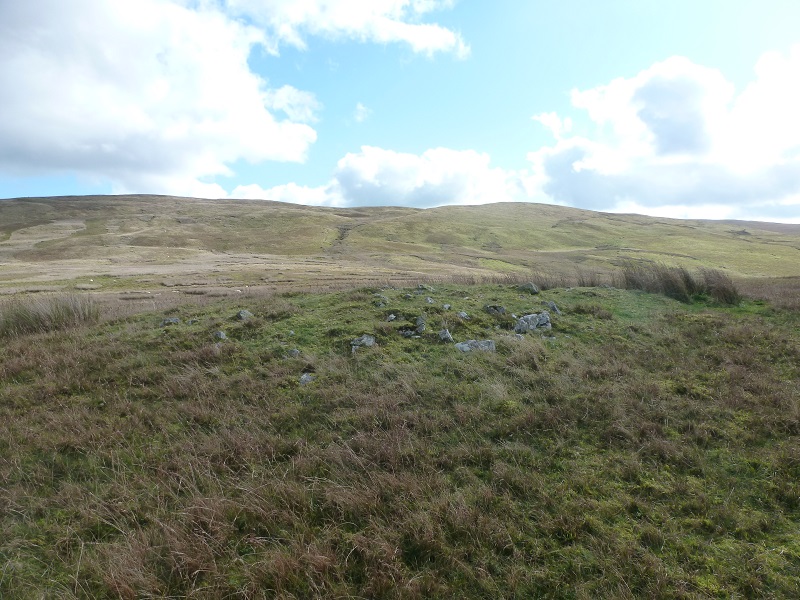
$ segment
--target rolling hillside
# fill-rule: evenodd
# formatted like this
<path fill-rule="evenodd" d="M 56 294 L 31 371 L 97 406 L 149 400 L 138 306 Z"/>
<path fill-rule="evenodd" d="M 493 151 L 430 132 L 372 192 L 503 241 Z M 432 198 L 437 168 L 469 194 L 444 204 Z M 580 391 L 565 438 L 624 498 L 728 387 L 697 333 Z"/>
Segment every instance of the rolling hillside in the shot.
<path fill-rule="evenodd" d="M 571 275 L 578 269 L 600 274 L 628 260 L 665 262 L 693 268 L 709 267 L 721 269 L 735 277 L 800 276 L 800 226 L 751 222 L 693 221 L 598 213 L 558 206 L 527 204 L 496 204 L 473 207 L 445 207 L 425 210 L 391 207 L 341 209 L 292 205 L 267 201 L 205 200 L 158 196 L 96 196 L 12 199 L 0 201 L 0 287 L 7 289 L 47 289 L 86 285 L 89 280 L 112 290 L 170 283 L 178 285 L 250 285 L 327 284 L 374 279 L 402 279 L 459 274 L 481 277 L 502 273 L 524 274 L 531 271 Z"/>

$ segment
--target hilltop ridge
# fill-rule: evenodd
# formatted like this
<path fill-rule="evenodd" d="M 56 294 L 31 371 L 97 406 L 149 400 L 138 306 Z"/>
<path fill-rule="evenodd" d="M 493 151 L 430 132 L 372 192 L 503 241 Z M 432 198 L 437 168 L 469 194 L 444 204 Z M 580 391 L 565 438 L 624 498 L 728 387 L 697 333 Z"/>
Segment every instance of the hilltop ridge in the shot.
<path fill-rule="evenodd" d="M 315 207 L 260 200 L 211 200 L 151 195 L 75 196 L 6 199 L 0 202 L 0 287 L 69 283 L 88 278 L 117 278 L 116 284 L 146 284 L 148 277 L 187 278 L 195 282 L 226 278 L 242 284 L 333 283 L 370 278 L 398 279 L 457 274 L 481 277 L 499 273 L 516 274 L 535 271 L 569 275 L 579 269 L 604 273 L 626 261 L 655 261 L 695 268 L 719 268 L 736 277 L 800 276 L 800 225 L 730 221 L 679 220 L 627 214 L 610 214 L 553 205 L 506 203 L 421 209 L 402 207 Z"/>

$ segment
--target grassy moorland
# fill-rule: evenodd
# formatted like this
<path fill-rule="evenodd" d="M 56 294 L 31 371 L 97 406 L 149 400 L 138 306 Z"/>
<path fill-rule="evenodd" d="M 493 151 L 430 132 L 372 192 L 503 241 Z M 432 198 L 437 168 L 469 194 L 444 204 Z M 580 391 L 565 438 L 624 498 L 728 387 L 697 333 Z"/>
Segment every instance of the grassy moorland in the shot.
<path fill-rule="evenodd" d="M 598 213 L 564 207 L 522 203 L 420 210 L 392 207 L 347 209 L 308 207 L 264 201 L 205 200 L 150 196 L 92 197 L 34 198 L 0 201 L 0 292 L 97 288 L 109 293 L 151 290 L 163 284 L 175 289 L 256 286 L 270 291 L 313 286 L 349 286 L 386 281 L 409 281 L 454 274 L 483 278 L 501 273 L 519 277 L 533 271 L 560 276 L 573 276 L 577 270 L 606 275 L 630 260 L 722 270 L 734 278 L 800 277 L 800 225 L 679 220 Z"/>
<path fill-rule="evenodd" d="M 473 284 L 458 278 L 427 288 L 363 288 L 349 291 L 264 293 L 245 288 L 235 299 L 199 294 L 126 315 L 108 303 L 95 311 L 90 296 L 57 296 L 34 307 L 26 296 L 0 307 L 0 596 L 4 598 L 790 598 L 800 596 L 800 319 L 794 287 L 760 286 L 740 300 L 724 275 L 631 267 L 610 286 L 568 287 L 591 281 L 542 280 L 544 292 L 533 296 L 508 283 Z M 515 337 L 513 316 L 545 310 L 544 302 L 555 302 L 551 331 Z M 437 336 L 446 327 L 457 341 L 493 339 L 497 352 L 462 353 Z M 352 350 L 351 341 L 367 333 L 377 344 Z M 486 305 L 503 306 L 507 314 L 489 314 Z M 427 327 L 405 338 L 423 316 Z"/>

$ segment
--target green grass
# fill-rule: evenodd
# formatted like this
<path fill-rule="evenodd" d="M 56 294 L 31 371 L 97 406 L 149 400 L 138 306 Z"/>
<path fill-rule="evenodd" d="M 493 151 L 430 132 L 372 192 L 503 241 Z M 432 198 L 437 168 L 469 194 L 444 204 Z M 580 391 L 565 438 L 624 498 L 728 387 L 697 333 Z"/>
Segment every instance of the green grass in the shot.
<path fill-rule="evenodd" d="M 220 273 L 235 275 L 241 272 L 273 282 L 282 274 L 289 283 L 315 281 L 324 286 L 348 277 L 351 282 L 375 274 L 386 279 L 406 277 L 440 277 L 454 274 L 490 278 L 498 272 L 521 274 L 536 271 L 555 277 L 571 277 L 578 271 L 608 278 L 626 263 L 659 264 L 692 270 L 716 269 L 736 279 L 747 277 L 800 277 L 800 226 L 763 223 L 681 220 L 607 214 L 558 206 L 523 203 L 444 207 L 426 210 L 392 207 L 341 209 L 301 206 L 264 201 L 206 200 L 152 196 L 96 196 L 3 200 L 0 205 L 0 279 L 5 287 L 18 288 L 55 280 L 77 280 L 106 274 L 124 279 L 146 275 L 189 278 L 213 283 Z"/>
<path fill-rule="evenodd" d="M 193 304 L 67 330 L 15 336 L 0 346 L 0 537 L 0 595 L 4 598 L 261 598 L 354 597 L 385 598 L 753 598 L 798 596 L 800 564 L 800 313 L 757 300 L 724 306 L 700 296 L 685 304 L 658 294 L 609 288 L 552 288 L 535 297 L 508 285 L 439 285 L 433 290 L 367 288 L 333 293 L 295 293 Z M 542 301 L 554 301 L 562 311 L 547 334 L 514 339 L 511 318 L 490 316 L 482 307 L 498 303 L 517 315 L 543 310 Z M 497 353 L 461 354 L 435 336 L 445 326 L 456 339 L 495 339 Z M 398 334 L 424 312 L 429 327 L 418 340 Z M 378 338 L 376 347 L 351 352 L 350 341 L 366 332 Z M 242 307 L 255 314 L 248 322 L 234 319 Z M 166 315 L 181 318 L 181 324 L 159 327 Z M 300 385 L 303 372 L 314 375 L 313 383 Z M 216 330 L 225 330 L 228 340 L 216 343 Z"/>

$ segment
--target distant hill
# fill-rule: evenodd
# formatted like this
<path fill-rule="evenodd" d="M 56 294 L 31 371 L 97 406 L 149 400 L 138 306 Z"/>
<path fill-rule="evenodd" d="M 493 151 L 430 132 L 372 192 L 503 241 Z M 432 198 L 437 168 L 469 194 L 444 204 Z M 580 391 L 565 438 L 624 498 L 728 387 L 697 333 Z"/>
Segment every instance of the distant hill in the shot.
<path fill-rule="evenodd" d="M 398 207 L 330 208 L 251 200 L 208 200 L 150 195 L 15 198 L 0 202 L 0 286 L 106 278 L 147 283 L 147 276 L 182 278 L 191 280 L 228 279 L 244 283 L 317 282 L 321 284 L 367 277 L 387 278 L 464 273 L 479 276 L 532 271 L 573 274 L 576 269 L 604 272 L 628 260 L 665 262 L 693 268 L 706 267 L 721 268 L 733 276 L 800 276 L 800 225 L 731 221 L 683 220 L 601 213 L 558 206 L 523 203 L 504 203 L 475 206 L 451 206 L 424 210 Z"/>

